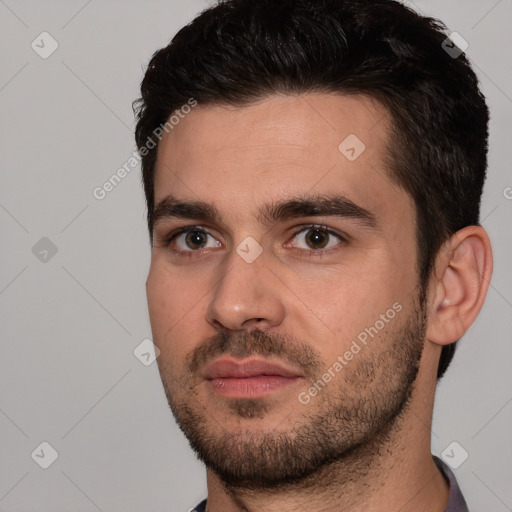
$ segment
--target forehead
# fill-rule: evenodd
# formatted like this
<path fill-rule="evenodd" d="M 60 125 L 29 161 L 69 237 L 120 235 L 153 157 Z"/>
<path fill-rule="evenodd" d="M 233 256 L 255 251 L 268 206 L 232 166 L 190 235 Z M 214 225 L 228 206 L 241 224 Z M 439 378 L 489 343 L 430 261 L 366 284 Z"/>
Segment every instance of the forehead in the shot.
<path fill-rule="evenodd" d="M 398 207 L 398 200 L 411 207 L 408 196 L 390 181 L 385 165 L 386 146 L 388 142 L 389 115 L 383 106 L 366 96 L 348 96 L 316 93 L 297 96 L 272 96 L 243 107 L 220 105 L 197 106 L 176 125 L 159 143 L 155 182 L 155 203 L 170 194 L 184 200 L 201 200 L 218 206 L 227 205 L 238 208 L 241 216 L 249 213 L 251 205 L 307 194 L 340 193 L 365 207 L 372 205 L 378 210 L 389 210 L 391 203 Z"/>

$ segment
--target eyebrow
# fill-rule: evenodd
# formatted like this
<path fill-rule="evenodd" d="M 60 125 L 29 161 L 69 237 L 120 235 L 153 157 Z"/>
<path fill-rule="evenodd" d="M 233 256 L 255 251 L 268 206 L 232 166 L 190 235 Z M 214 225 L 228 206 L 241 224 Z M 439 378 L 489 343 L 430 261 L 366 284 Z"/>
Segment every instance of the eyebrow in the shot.
<path fill-rule="evenodd" d="M 308 195 L 292 198 L 282 201 L 268 203 L 261 208 L 257 216 L 259 222 L 266 225 L 271 225 L 279 221 L 312 216 L 333 216 L 355 220 L 365 227 L 377 230 L 379 226 L 375 215 L 366 209 L 358 205 L 343 195 Z M 153 211 L 153 224 L 168 218 L 194 219 L 198 221 L 223 224 L 220 213 L 214 205 L 201 201 L 181 201 L 169 194 L 157 204 Z"/>

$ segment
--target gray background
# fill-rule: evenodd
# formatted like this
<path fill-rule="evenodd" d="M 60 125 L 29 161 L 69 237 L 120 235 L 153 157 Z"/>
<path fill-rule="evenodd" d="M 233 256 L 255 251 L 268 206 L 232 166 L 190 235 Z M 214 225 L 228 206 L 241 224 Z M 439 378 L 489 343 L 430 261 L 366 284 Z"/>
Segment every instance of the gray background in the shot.
<path fill-rule="evenodd" d="M 0 0 L 1 65 L 0 70 L 1 181 L 0 194 L 1 251 L 0 286 L 1 338 L 0 351 L 0 511 L 185 511 L 206 496 L 205 473 L 174 423 L 162 390 L 156 365 L 145 366 L 133 355 L 134 348 L 151 335 L 145 300 L 145 281 L 151 257 L 145 225 L 145 207 L 138 166 L 101 201 L 92 193 L 129 159 L 134 149 L 131 101 L 136 97 L 143 70 L 154 50 L 164 46 L 178 29 L 208 5 L 205 0 L 127 1 L 28 1 Z M 438 454 L 456 440 L 470 456 L 455 472 L 473 511 L 512 511 L 512 382 L 510 333 L 512 329 L 511 229 L 512 197 L 511 151 L 512 73 L 510 65 L 512 0 L 416 0 L 415 8 L 442 19 L 469 42 L 467 53 L 474 64 L 492 112 L 489 173 L 481 216 L 494 244 L 495 270 L 485 308 L 460 346 L 455 361 L 439 387 L 432 438 L 434 453 Z M 60 46 L 45 60 L 30 47 L 42 31 L 48 31 Z M 58 459 L 46 470 L 37 465 L 52 453 L 31 457 L 31 453 L 45 440 L 58 452 Z M 51 240 L 58 252 L 52 252 L 43 236 Z"/>

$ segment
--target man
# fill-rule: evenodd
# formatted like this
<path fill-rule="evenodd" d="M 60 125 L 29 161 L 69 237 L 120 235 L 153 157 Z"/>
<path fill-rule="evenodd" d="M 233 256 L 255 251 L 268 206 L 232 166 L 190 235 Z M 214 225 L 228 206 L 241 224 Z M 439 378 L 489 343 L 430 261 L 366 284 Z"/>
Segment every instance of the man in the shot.
<path fill-rule="evenodd" d="M 147 284 L 149 311 L 163 385 L 176 420 L 207 469 L 208 498 L 193 510 L 213 512 L 258 511 L 466 511 L 467 506 L 451 470 L 430 452 L 430 432 L 436 383 L 450 363 L 455 345 L 475 319 L 483 304 L 492 272 L 492 255 L 488 236 L 477 220 L 486 167 L 488 111 L 469 63 L 437 21 L 425 18 L 393 0 L 227 0 L 203 12 L 152 58 L 142 84 L 136 138 L 141 155 L 153 256 Z"/>

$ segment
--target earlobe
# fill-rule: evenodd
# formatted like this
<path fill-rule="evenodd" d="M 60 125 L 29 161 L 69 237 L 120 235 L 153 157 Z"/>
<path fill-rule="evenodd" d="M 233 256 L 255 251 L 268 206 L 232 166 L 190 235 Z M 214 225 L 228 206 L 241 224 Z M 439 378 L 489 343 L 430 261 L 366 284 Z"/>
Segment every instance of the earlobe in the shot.
<path fill-rule="evenodd" d="M 427 333 L 427 339 L 439 345 L 446 345 L 460 339 L 473 322 L 481 309 L 487 293 L 492 273 L 492 251 L 489 238 L 484 228 L 480 226 L 468 226 L 454 234 L 444 245 L 437 255 L 435 267 L 430 285 L 431 295 Z"/>

